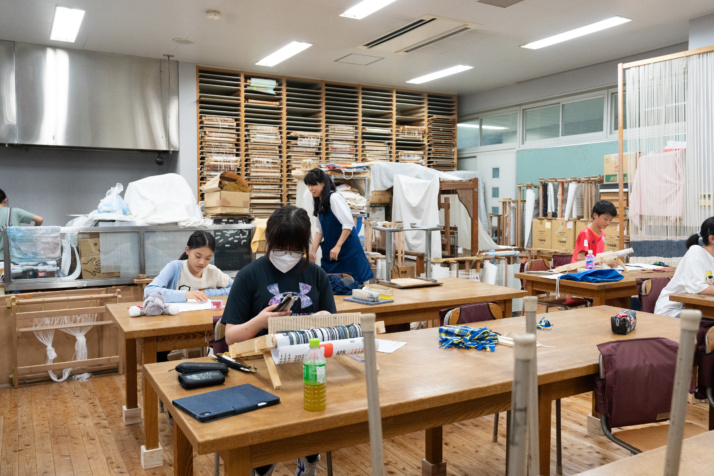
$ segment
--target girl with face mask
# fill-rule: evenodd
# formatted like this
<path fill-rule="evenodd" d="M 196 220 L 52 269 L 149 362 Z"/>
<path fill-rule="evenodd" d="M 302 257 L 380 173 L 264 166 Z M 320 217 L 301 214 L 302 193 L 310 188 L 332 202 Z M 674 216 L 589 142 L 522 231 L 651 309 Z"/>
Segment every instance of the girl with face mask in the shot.
<path fill-rule="evenodd" d="M 144 298 L 154 292 L 161 291 L 166 302 L 185 302 L 190 299 L 203 302 L 208 301 L 210 297 L 224 295 L 229 293 L 233 280 L 214 265 L 210 264 L 215 250 L 215 238 L 210 233 L 203 231 L 196 231 L 189 238 L 184 252 L 180 258 L 167 264 L 160 273 L 145 289 Z"/>
<path fill-rule="evenodd" d="M 306 258 L 310 250 L 310 220 L 306 210 L 292 206 L 286 206 L 275 211 L 268 220 L 265 233 L 266 241 L 266 254 L 240 271 L 228 297 L 222 321 L 226 326 L 225 335 L 227 344 L 231 344 L 266 334 L 270 317 L 292 315 L 328 314 L 337 313 L 328 277 L 324 270 Z M 299 458 L 296 475 L 311 476 L 316 474 L 319 454 Z M 291 310 L 279 312 L 275 310 L 288 293 L 298 297 Z M 274 464 L 254 469 L 252 474 L 258 476 L 272 475 Z"/>

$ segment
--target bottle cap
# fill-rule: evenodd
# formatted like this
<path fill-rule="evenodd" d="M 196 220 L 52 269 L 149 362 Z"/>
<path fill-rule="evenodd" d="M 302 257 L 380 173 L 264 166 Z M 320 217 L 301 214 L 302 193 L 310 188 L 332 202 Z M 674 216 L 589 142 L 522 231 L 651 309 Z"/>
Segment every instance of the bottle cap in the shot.
<path fill-rule="evenodd" d="M 318 338 L 310 338 L 309 343 L 309 347 L 312 348 L 319 348 L 320 346 L 320 339 Z"/>

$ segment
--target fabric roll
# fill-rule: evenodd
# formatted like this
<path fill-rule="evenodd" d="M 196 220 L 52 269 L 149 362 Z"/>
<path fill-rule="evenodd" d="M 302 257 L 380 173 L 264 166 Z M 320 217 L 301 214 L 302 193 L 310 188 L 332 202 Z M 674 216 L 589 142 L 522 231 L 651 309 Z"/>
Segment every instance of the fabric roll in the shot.
<path fill-rule="evenodd" d="M 564 220 L 569 220 L 574 215 L 573 210 L 574 205 L 578 188 L 578 182 L 571 182 L 568 188 L 568 192 L 566 206 L 564 214 Z"/>

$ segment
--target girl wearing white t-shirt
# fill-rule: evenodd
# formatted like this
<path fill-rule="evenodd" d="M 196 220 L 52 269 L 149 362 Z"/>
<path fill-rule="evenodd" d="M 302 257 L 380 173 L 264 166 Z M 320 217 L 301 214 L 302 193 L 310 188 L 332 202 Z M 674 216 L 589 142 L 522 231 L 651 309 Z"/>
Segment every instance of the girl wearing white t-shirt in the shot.
<path fill-rule="evenodd" d="M 714 217 L 710 217 L 702 223 L 700 233 L 690 236 L 686 243 L 688 250 L 682 259 L 669 283 L 662 291 L 655 306 L 654 313 L 678 317 L 684 306 L 683 303 L 671 301 L 668 297 L 673 294 L 680 294 L 685 293 L 714 295 Z"/>
<path fill-rule="evenodd" d="M 189 299 L 200 301 L 208 301 L 210 297 L 229 294 L 233 280 L 210 262 L 215 251 L 215 238 L 211 234 L 204 231 L 196 231 L 190 236 L 185 251 L 179 259 L 168 263 L 159 274 L 146 288 L 144 293 L 145 297 L 156 291 L 161 291 L 166 302 L 185 302 Z"/>

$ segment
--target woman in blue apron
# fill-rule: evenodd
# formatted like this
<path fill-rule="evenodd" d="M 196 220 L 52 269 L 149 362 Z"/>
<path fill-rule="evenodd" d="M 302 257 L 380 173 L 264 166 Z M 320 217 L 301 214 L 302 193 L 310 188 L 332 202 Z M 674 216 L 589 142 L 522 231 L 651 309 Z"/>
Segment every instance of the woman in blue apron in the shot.
<path fill-rule="evenodd" d="M 354 226 L 354 221 L 347 202 L 341 194 L 336 192 L 336 186 L 323 170 L 316 168 L 308 172 L 304 180 L 314 200 L 314 214 L 319 220 L 315 237 L 310 253 L 310 261 L 316 261 L 317 246 L 321 246 L 322 252 L 321 267 L 329 274 L 345 273 L 351 275 L 355 282 L 364 283 L 371 280 L 374 276 Z"/>

